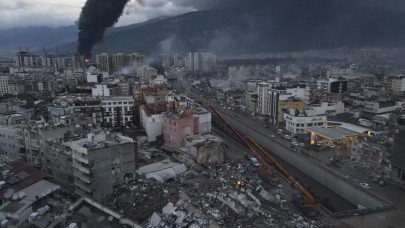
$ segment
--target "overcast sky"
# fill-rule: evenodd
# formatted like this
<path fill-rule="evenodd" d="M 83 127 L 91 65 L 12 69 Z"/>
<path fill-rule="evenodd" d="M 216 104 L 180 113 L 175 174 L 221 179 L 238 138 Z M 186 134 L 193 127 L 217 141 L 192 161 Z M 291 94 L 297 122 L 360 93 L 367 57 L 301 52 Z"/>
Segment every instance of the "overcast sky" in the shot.
<path fill-rule="evenodd" d="M 75 21 L 79 18 L 81 8 L 84 4 L 86 0 L 2 0 L 0 3 L 0 29 L 12 28 L 13 27 L 38 26 L 42 25 L 55 27 L 69 25 L 73 25 Z M 193 2 L 193 0 L 141 0 L 142 4 L 135 0 L 131 0 L 126 9 L 123 16 L 120 19 L 117 25 L 125 25 L 145 21 L 149 19 L 161 16 L 172 16 L 196 10 L 196 6 Z"/>

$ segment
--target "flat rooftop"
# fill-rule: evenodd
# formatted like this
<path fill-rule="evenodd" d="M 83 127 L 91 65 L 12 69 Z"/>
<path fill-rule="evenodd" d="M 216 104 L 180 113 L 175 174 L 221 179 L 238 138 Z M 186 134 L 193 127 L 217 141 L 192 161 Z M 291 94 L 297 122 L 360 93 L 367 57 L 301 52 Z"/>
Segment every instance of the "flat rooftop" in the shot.
<path fill-rule="evenodd" d="M 338 127 L 336 128 L 324 128 L 312 127 L 310 128 L 306 128 L 305 130 L 310 132 L 314 132 L 315 134 L 327 139 L 334 140 L 339 140 L 343 139 L 347 137 L 354 136 L 358 136 L 360 133 L 355 132 L 350 130 Z"/>

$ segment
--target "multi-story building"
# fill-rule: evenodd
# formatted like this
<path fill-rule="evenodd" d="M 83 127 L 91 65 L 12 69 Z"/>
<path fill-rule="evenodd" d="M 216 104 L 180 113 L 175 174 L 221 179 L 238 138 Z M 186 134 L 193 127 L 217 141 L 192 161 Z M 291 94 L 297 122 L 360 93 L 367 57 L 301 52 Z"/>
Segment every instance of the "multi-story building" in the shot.
<path fill-rule="evenodd" d="M 41 63 L 40 57 L 36 55 L 32 55 L 30 52 L 26 51 L 22 51 L 18 52 L 15 58 L 15 62 L 17 67 L 39 67 Z"/>
<path fill-rule="evenodd" d="M 313 99 L 318 101 L 319 102 L 337 102 L 342 101 L 343 97 L 341 93 L 327 93 L 321 92 L 323 93 L 318 92 L 318 93 L 313 94 Z"/>
<path fill-rule="evenodd" d="M 76 194 L 83 196 L 88 196 L 100 201 L 104 195 L 113 194 L 113 187 L 123 183 L 127 177 L 131 178 L 135 169 L 135 156 L 137 147 L 132 139 L 118 134 L 101 132 L 99 133 L 89 133 L 88 137 L 62 143 L 66 147 L 70 148 L 67 154 L 71 154 L 74 180 L 73 182 Z"/>
<path fill-rule="evenodd" d="M 337 102 L 329 102 L 315 103 L 311 103 L 306 106 L 305 111 L 309 116 L 325 115 L 330 116 L 335 116 L 333 115 L 344 113 L 344 103 L 341 101 Z"/>
<path fill-rule="evenodd" d="M 326 115 L 314 116 L 309 116 L 297 110 L 291 109 L 288 113 L 284 113 L 284 118 L 286 122 L 285 128 L 290 132 L 292 133 L 301 134 L 305 133 L 305 129 L 309 127 L 327 127 L 327 120 Z"/>
<path fill-rule="evenodd" d="M 168 106 L 167 103 L 148 103 L 150 104 L 141 105 L 140 110 L 140 117 L 141 123 L 146 132 L 148 141 L 151 142 L 155 141 L 159 138 L 158 137 L 163 135 L 163 114 L 168 110 Z"/>
<path fill-rule="evenodd" d="M 281 101 L 293 99 L 300 99 L 304 101 L 305 102 L 309 100 L 310 91 L 309 87 L 301 86 L 297 86 L 299 87 L 291 88 L 286 88 L 280 87 L 271 89 L 269 92 L 268 97 L 269 95 L 268 102 L 268 114 L 269 112 L 270 121 L 274 124 L 275 124 L 283 119 L 283 115 L 281 116 L 278 115 L 284 111 L 280 110 L 279 109 L 279 101 Z"/>
<path fill-rule="evenodd" d="M 155 103 L 159 103 L 166 102 L 167 100 L 167 96 L 168 96 L 170 91 L 163 87 L 154 87 L 152 88 L 148 88 L 143 91 L 143 102 L 147 104 Z"/>
<path fill-rule="evenodd" d="M 395 101 L 381 101 L 372 100 L 368 101 L 364 101 L 364 112 L 375 114 L 379 114 L 384 113 L 395 111 L 398 107 Z"/>
<path fill-rule="evenodd" d="M 101 104 L 101 100 L 97 100 L 93 99 L 85 100 L 81 99 L 83 100 L 76 100 L 74 103 L 74 109 L 75 115 L 80 117 L 91 118 L 93 124 L 101 123 L 103 122 Z"/>
<path fill-rule="evenodd" d="M 157 76 L 157 69 L 150 67 L 141 67 L 137 69 L 137 76 L 143 79 L 147 82 L 148 82 L 152 79 L 156 78 Z"/>
<path fill-rule="evenodd" d="M 110 65 L 111 67 L 111 60 L 110 56 L 106 53 L 96 54 L 96 59 L 97 69 L 99 69 L 101 71 L 107 72 L 111 72 Z"/>
<path fill-rule="evenodd" d="M 118 95 L 118 85 L 116 84 L 110 84 L 104 83 L 102 84 L 97 84 L 92 87 L 92 96 L 95 97 L 107 97 L 114 96 Z"/>
<path fill-rule="evenodd" d="M 9 158 L 16 161 L 19 160 L 23 160 L 20 153 L 21 153 L 24 148 L 24 144 L 22 130 L 14 127 L 2 126 L 0 126 L 0 154 Z"/>
<path fill-rule="evenodd" d="M 130 83 L 128 82 L 122 81 L 124 82 L 119 82 L 115 83 L 117 86 L 117 95 L 120 96 L 130 96 L 132 92 L 131 89 Z"/>
<path fill-rule="evenodd" d="M 347 80 L 340 80 L 334 79 L 330 79 L 328 80 L 319 80 L 315 83 L 317 83 L 317 90 L 322 92 L 337 93 L 346 93 L 347 91 L 348 84 Z"/>
<path fill-rule="evenodd" d="M 260 115 L 268 115 L 269 113 L 269 97 L 268 95 L 271 88 L 271 84 L 266 82 L 262 82 L 258 84 L 257 85 L 258 100 L 257 105 L 257 113 Z"/>
<path fill-rule="evenodd" d="M 15 96 L 25 93 L 25 84 L 24 80 L 10 80 L 8 83 L 8 93 Z"/>
<path fill-rule="evenodd" d="M 117 97 L 106 97 L 102 98 L 101 103 L 103 123 L 104 126 L 119 127 L 123 127 L 129 125 L 134 125 L 134 101 L 133 97 L 129 96 L 119 96 L 121 97 L 115 96 Z"/>
<path fill-rule="evenodd" d="M 116 53 L 118 54 L 113 54 L 111 59 L 113 68 L 114 73 L 115 72 L 129 65 L 128 58 L 127 59 L 127 54 L 121 53 Z"/>
<path fill-rule="evenodd" d="M 208 52 L 192 52 L 188 53 L 185 59 L 185 65 L 186 69 L 193 71 L 201 71 L 205 72 L 213 70 L 212 69 L 216 64 L 216 57 L 217 56 L 212 53 Z"/>
<path fill-rule="evenodd" d="M 283 100 L 279 100 L 278 105 L 278 109 L 277 107 L 278 112 L 276 120 L 278 125 L 282 125 L 285 122 L 284 117 L 284 113 L 290 111 L 288 110 L 292 109 L 300 111 L 304 111 L 305 109 L 305 105 L 306 105 L 304 101 L 299 99 L 292 98 L 292 99 Z"/>
<path fill-rule="evenodd" d="M 405 76 L 397 76 L 395 77 L 389 77 L 386 83 L 386 88 L 387 90 L 391 95 L 396 96 L 405 95 Z"/>
<path fill-rule="evenodd" d="M 258 93 L 255 91 L 245 91 L 245 100 L 244 104 L 246 109 L 250 114 L 255 115 L 257 111 L 258 103 Z"/>
<path fill-rule="evenodd" d="M 0 96 L 6 94 L 10 93 L 9 92 L 9 82 L 10 76 L 0 76 Z"/>
<path fill-rule="evenodd" d="M 190 107 L 183 110 L 179 113 L 166 112 L 162 119 L 164 123 L 163 128 L 164 139 L 165 145 L 175 148 L 184 145 L 184 137 L 193 135 L 198 133 L 198 119 L 194 118 L 192 114 L 194 110 Z"/>
<path fill-rule="evenodd" d="M 53 120 L 55 124 L 55 119 L 62 116 L 69 116 L 74 114 L 74 108 L 72 104 L 70 103 L 64 104 L 58 103 L 54 102 L 56 103 L 50 104 L 46 106 L 48 115 L 48 120 Z"/>
<path fill-rule="evenodd" d="M 110 55 L 106 53 L 103 53 L 96 55 L 97 68 L 101 71 L 110 72 L 117 72 L 125 68 L 130 68 L 132 72 L 133 71 L 136 72 L 136 70 L 144 65 L 144 55 L 137 53 L 130 54 L 124 53 L 118 53 Z"/>
<path fill-rule="evenodd" d="M 169 102 L 169 112 L 166 112 L 163 116 L 163 132 L 165 145 L 172 147 L 179 147 L 184 145 L 184 137 L 199 134 L 204 134 L 211 133 L 211 113 L 205 109 L 201 107 L 195 107 L 189 104 L 188 105 L 180 104 L 180 102 Z"/>
<path fill-rule="evenodd" d="M 398 120 L 395 131 L 394 142 L 391 161 L 392 165 L 393 177 L 402 180 L 405 178 L 405 124 L 405 116 L 400 116 Z"/>

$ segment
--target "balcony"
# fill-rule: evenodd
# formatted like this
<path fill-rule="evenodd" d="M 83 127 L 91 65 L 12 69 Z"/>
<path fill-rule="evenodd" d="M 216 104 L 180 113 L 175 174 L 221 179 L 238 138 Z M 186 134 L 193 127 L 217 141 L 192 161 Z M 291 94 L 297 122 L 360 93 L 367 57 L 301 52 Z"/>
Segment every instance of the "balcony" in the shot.
<path fill-rule="evenodd" d="M 82 190 L 83 190 L 88 193 L 90 193 L 93 191 L 87 186 L 85 186 L 87 185 L 79 181 L 75 181 L 74 184 L 74 185 L 78 187 Z"/>
<path fill-rule="evenodd" d="M 76 172 L 78 171 L 74 172 L 74 176 L 78 178 L 82 181 L 88 184 L 92 183 L 91 182 L 89 177 L 80 172 Z"/>
<path fill-rule="evenodd" d="M 73 167 L 79 170 L 84 173 L 89 174 L 90 174 L 90 170 L 87 168 L 80 165 L 80 163 L 73 163 Z"/>
<path fill-rule="evenodd" d="M 75 154 L 73 154 L 73 158 L 81 162 L 82 163 L 86 164 L 87 166 L 89 163 L 88 159 L 83 157 L 83 156 Z"/>

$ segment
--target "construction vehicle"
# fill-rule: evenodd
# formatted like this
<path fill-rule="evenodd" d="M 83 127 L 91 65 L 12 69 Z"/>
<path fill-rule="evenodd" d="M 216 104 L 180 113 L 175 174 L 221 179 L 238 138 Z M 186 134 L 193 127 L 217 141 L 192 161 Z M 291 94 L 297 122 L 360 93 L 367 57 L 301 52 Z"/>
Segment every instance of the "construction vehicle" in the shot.
<path fill-rule="evenodd" d="M 274 165 L 278 171 L 286 178 L 289 180 L 296 190 L 293 192 L 292 197 L 293 201 L 301 208 L 301 210 L 306 216 L 313 217 L 319 212 L 320 204 L 309 191 L 305 189 L 302 185 L 279 164 L 272 156 L 251 137 L 247 136 L 247 140 L 241 136 L 239 132 L 230 125 L 215 108 L 210 105 L 208 105 L 214 112 L 223 122 L 237 137 L 249 150 L 259 161 L 262 168 L 269 171 L 269 174 L 276 176 L 273 167 Z M 270 165 L 262 157 L 255 149 L 252 145 L 254 145 L 265 157 L 271 161 L 273 166 Z"/>

